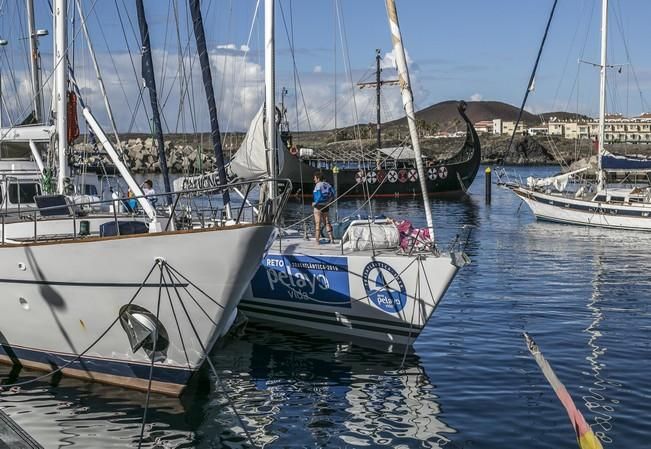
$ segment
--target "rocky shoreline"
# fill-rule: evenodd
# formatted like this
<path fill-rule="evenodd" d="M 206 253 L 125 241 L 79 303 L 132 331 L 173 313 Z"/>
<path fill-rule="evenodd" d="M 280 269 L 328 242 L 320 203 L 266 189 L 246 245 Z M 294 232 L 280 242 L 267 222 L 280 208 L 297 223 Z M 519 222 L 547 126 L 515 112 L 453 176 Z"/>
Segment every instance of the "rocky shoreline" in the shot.
<path fill-rule="evenodd" d="M 518 136 L 509 148 L 510 137 L 504 136 L 490 136 L 484 135 L 480 137 L 482 145 L 482 163 L 496 165 L 560 165 L 570 165 L 594 154 L 593 143 L 587 140 L 577 141 L 558 137 L 538 136 Z M 215 163 L 209 136 L 205 134 L 182 135 L 170 135 L 165 143 L 165 149 L 169 170 L 173 173 L 182 173 L 213 170 Z M 160 173 L 157 148 L 153 138 L 140 135 L 128 137 L 120 142 L 131 170 L 135 173 Z M 345 153 L 350 149 L 375 149 L 375 140 L 371 139 L 330 142 L 321 138 L 314 138 L 316 133 L 307 133 L 303 135 L 294 135 L 294 141 L 301 147 L 313 148 L 317 153 L 320 149 Z M 436 159 L 443 159 L 453 156 L 463 143 L 464 138 L 451 138 L 437 139 L 424 137 L 421 143 L 425 154 Z M 88 143 L 79 143 L 74 145 L 73 158 L 76 163 L 91 166 L 112 166 L 105 152 Z M 627 154 L 651 155 L 651 147 L 642 145 L 610 145 L 611 151 Z M 224 137 L 224 149 L 227 160 L 238 149 L 244 134 L 232 134 Z M 401 141 L 389 140 L 382 143 L 387 146 L 399 145 Z"/>

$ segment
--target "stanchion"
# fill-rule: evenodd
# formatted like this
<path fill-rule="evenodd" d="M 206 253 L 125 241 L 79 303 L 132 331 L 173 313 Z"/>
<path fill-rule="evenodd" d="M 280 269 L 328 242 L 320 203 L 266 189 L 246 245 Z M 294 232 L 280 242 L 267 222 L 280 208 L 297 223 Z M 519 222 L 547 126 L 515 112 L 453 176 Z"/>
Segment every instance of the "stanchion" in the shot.
<path fill-rule="evenodd" d="M 338 195 L 338 176 L 339 170 L 338 166 L 334 165 L 332 169 L 333 175 L 333 179 L 335 194 Z M 334 206 L 334 221 L 338 223 L 338 201 L 335 201 Z"/>

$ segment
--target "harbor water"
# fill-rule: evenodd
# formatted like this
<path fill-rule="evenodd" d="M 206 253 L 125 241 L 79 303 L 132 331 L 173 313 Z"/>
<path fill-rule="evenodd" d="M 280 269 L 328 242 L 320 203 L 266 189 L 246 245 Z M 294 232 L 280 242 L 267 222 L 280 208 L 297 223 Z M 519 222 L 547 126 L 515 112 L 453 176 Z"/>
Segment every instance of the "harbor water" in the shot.
<path fill-rule="evenodd" d="M 152 395 L 143 447 L 178 448 L 264 447 L 279 448 L 348 448 L 352 447 L 512 449 L 575 448 L 577 443 L 567 414 L 526 348 L 522 333 L 530 332 L 606 448 L 646 447 L 651 436 L 647 418 L 651 413 L 651 277 L 651 234 L 582 228 L 535 221 L 529 210 L 511 192 L 493 185 L 492 204 L 484 204 L 484 183 L 478 178 L 465 200 L 432 199 L 438 242 L 451 242 L 464 226 L 473 227 L 466 250 L 473 263 L 461 270 L 411 352 L 387 353 L 323 335 L 312 335 L 294 330 L 281 332 L 265 325 L 249 324 L 244 333 L 220 343 L 210 355 L 220 376 L 216 380 L 207 369 L 180 400 Z M 56 378 L 0 393 L 0 407 L 45 447 L 137 447 L 146 394 L 63 378 Z M 418 198 L 373 201 L 373 213 L 409 219 L 423 226 L 423 210 Z M 2 367 L 0 371 L 4 384 L 35 377 L 39 374 Z M 545 175 L 555 172 L 551 168 L 520 167 L 507 170 L 514 176 Z M 349 200 L 339 206 L 340 217 L 362 207 L 361 214 L 369 213 L 360 200 Z M 301 217 L 301 203 L 293 201 L 287 215 Z"/>

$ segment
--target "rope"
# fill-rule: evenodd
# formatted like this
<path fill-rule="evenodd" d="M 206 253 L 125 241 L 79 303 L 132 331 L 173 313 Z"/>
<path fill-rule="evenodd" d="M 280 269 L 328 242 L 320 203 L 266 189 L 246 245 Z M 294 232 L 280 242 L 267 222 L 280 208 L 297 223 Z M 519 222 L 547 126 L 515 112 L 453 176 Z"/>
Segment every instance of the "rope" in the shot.
<path fill-rule="evenodd" d="M 99 342 L 111 329 L 120 319 L 128 307 L 124 307 L 122 310 L 105 331 L 104 331 L 83 351 L 78 355 L 63 365 L 54 370 L 36 378 L 29 380 L 12 384 L 3 385 L 0 389 L 18 387 L 26 385 L 43 380 L 62 371 L 73 363 L 79 360 Z M 135 293 L 126 305 L 131 305 L 146 284 L 155 268 L 158 264 L 158 261 L 155 261 L 144 280 L 142 282 Z"/>
<path fill-rule="evenodd" d="M 537 69 L 548 34 L 549 29 L 551 24 L 558 1 L 559 0 L 554 0 L 554 2 L 547 23 L 543 37 L 529 81 L 518 115 L 513 133 L 512 133 L 507 151 L 511 148 L 516 134 L 518 126 L 521 120 L 528 96 L 532 89 L 532 86 L 534 82 Z"/>
<path fill-rule="evenodd" d="M 210 358 L 208 352 L 205 347 L 185 305 L 180 296 L 178 289 L 176 288 L 176 284 L 173 284 L 173 287 L 188 321 L 204 355 L 205 355 L 205 359 L 209 366 L 225 396 L 227 403 L 234 413 L 249 442 L 254 447 L 258 447 L 254 442 L 252 437 L 245 424 L 240 414 L 235 406 L 230 399 L 213 363 Z M 163 266 L 166 268 L 168 276 L 172 279 L 173 274 L 170 270 L 174 269 L 167 263 Z M 184 276 L 179 273 L 180 276 Z"/>
<path fill-rule="evenodd" d="M 142 447 L 143 438 L 150 398 L 152 380 L 153 376 L 154 364 L 156 357 L 156 349 L 158 337 L 158 326 L 154 326 L 153 344 L 149 374 L 147 391 L 143 414 L 138 449 Z M 163 267 L 165 262 L 161 260 L 158 264 L 160 268 L 160 273 L 158 294 L 156 314 L 156 322 L 159 323 L 161 296 L 163 281 Z"/>

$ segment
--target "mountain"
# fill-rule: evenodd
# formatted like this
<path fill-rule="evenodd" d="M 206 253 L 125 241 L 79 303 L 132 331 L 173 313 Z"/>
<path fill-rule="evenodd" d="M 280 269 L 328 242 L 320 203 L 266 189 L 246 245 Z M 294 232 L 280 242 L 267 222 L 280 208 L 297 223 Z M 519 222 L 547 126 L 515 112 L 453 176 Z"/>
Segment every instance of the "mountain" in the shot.
<path fill-rule="evenodd" d="M 499 118 L 506 121 L 514 121 L 517 119 L 519 108 L 499 101 L 467 101 L 467 106 L 466 113 L 473 123 L 480 121 L 496 119 Z M 452 127 L 459 122 L 460 118 L 457 108 L 458 101 L 443 101 L 416 112 L 416 116 L 417 120 L 423 120 L 429 123 L 437 123 L 442 130 Z M 537 125 L 541 123 L 540 117 L 524 110 L 520 121 L 532 125 Z M 402 118 L 385 124 L 385 126 L 393 126 L 406 124 L 406 119 Z"/>

